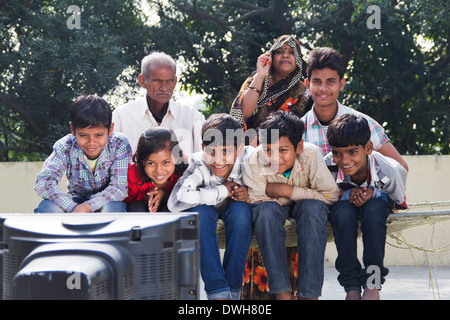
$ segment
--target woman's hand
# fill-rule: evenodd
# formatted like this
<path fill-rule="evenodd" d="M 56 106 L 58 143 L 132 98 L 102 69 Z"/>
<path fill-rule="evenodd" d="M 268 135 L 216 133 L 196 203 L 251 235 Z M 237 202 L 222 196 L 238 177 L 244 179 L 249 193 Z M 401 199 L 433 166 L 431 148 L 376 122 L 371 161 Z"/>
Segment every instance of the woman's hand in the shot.
<path fill-rule="evenodd" d="M 257 64 L 257 75 L 262 77 L 263 78 L 267 75 L 270 69 L 272 61 L 271 60 L 271 54 L 270 52 L 266 52 L 258 57 Z"/>
<path fill-rule="evenodd" d="M 265 78 L 269 71 L 271 66 L 271 53 L 267 52 L 259 56 L 257 62 L 257 70 L 252 82 L 243 97 L 242 104 L 242 113 L 245 121 L 250 118 L 255 110 L 258 99 L 261 93 Z"/>

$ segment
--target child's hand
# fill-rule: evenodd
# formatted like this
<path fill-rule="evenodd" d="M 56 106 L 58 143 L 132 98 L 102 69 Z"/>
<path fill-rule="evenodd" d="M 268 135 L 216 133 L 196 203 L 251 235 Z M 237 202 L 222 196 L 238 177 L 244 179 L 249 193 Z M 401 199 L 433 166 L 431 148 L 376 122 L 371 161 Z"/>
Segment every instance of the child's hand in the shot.
<path fill-rule="evenodd" d="M 161 190 L 156 187 L 148 192 L 147 191 L 148 199 L 148 204 L 149 212 L 157 212 L 159 206 L 163 200 L 166 195 L 166 193 L 162 190 Z"/>
<path fill-rule="evenodd" d="M 247 187 L 243 186 L 240 186 L 236 185 L 232 191 L 231 190 L 232 196 L 231 198 L 236 201 L 247 201 L 248 199 L 248 192 Z"/>
<path fill-rule="evenodd" d="M 93 211 L 87 202 L 82 202 L 84 203 L 79 204 L 73 208 L 72 213 L 90 213 Z"/>
<path fill-rule="evenodd" d="M 293 187 L 292 185 L 289 185 L 285 183 L 267 183 L 265 192 L 268 197 L 275 198 L 285 197 L 288 198 L 292 195 Z"/>
<path fill-rule="evenodd" d="M 236 186 L 240 187 L 238 186 L 240 185 L 235 182 L 227 180 L 228 181 L 226 181 L 222 184 L 227 188 L 228 192 L 228 197 L 232 197 L 233 195 L 232 191 L 233 191 Z"/>
<path fill-rule="evenodd" d="M 355 192 L 352 191 L 350 195 L 350 202 L 354 204 L 355 206 L 359 207 L 361 206 L 371 198 L 374 192 L 373 188 L 369 187 L 367 188 L 354 188 Z"/>

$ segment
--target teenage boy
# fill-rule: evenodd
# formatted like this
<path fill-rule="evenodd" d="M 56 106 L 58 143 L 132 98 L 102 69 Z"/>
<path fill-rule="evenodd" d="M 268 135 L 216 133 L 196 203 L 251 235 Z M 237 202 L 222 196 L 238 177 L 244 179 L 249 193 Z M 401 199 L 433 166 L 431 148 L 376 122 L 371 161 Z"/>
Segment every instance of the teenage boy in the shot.
<path fill-rule="evenodd" d="M 199 213 L 201 226 L 200 237 L 200 269 L 208 299 L 240 299 L 240 294 L 246 259 L 252 236 L 252 226 L 251 205 L 247 202 L 248 196 L 247 189 L 242 184 L 242 172 L 243 160 L 254 147 L 244 146 L 244 136 L 242 128 L 238 121 L 228 114 L 216 114 L 209 117 L 202 126 L 203 152 L 195 153 L 190 156 L 188 167 L 173 189 L 168 200 L 168 207 L 170 211 L 190 211 Z M 216 231 L 218 218 L 224 219 L 226 234 L 226 247 L 222 267 Z"/>
<path fill-rule="evenodd" d="M 285 242 L 286 236 L 284 225 L 288 217 L 295 218 L 298 237 L 298 264 L 299 268 L 298 291 L 302 299 L 317 299 L 321 294 L 324 275 L 324 256 L 327 239 L 327 218 L 329 211 L 329 206 L 338 200 L 339 190 L 325 163 L 318 147 L 308 143 L 304 143 L 302 139 L 304 125 L 300 118 L 293 114 L 281 111 L 271 114 L 259 127 L 259 138 L 262 144 L 252 152 L 244 164 L 243 180 L 248 189 L 250 201 L 255 205 L 252 210 L 255 233 L 267 273 L 270 292 L 275 293 L 278 299 L 292 299 Z"/>
<path fill-rule="evenodd" d="M 70 114 L 70 125 L 71 133 L 57 141 L 54 145 L 52 154 L 45 161 L 41 171 L 37 176 L 34 188 L 38 195 L 44 199 L 34 211 L 35 213 L 92 212 L 126 212 L 126 205 L 123 201 L 127 196 L 127 176 L 128 166 L 131 156 L 131 148 L 125 135 L 118 133 L 113 133 L 112 112 L 110 106 L 104 99 L 91 95 L 78 97 L 72 104 Z M 61 178 L 65 172 L 68 182 L 68 193 L 64 192 L 58 185 Z"/>
<path fill-rule="evenodd" d="M 339 93 L 345 88 L 345 80 L 344 76 L 345 70 L 341 54 L 333 48 L 326 47 L 324 48 L 317 48 L 310 52 L 307 68 L 307 78 L 305 82 L 311 94 L 314 104 L 311 110 L 302 117 L 305 127 L 303 139 L 318 146 L 322 149 L 323 155 L 329 153 L 330 149 L 327 138 L 327 131 L 330 121 L 339 116 L 345 113 L 359 114 L 365 117 L 369 123 L 371 134 L 371 139 L 375 150 L 398 161 L 408 171 L 408 166 L 397 150 L 390 142 L 382 126 L 370 117 L 364 114 L 343 105 L 338 101 Z"/>
<path fill-rule="evenodd" d="M 364 290 L 363 299 L 379 299 L 379 291 L 389 271 L 383 264 L 386 235 L 386 226 L 387 218 L 394 208 L 399 209 L 407 209 L 405 191 L 407 172 L 398 162 L 374 150 L 368 121 L 360 115 L 345 114 L 331 121 L 327 134 L 329 143 L 332 151 L 325 157 L 325 162 L 333 174 L 342 193 L 340 200 L 330 209 L 330 218 L 333 229 L 338 255 L 335 265 L 339 273 L 338 280 L 347 293 L 346 299 L 361 299 L 361 286 Z M 357 256 L 358 219 L 361 221 L 361 227 L 363 246 L 363 270 Z M 373 283 L 368 283 L 368 279 L 372 274 L 373 270 L 379 270 Z"/>

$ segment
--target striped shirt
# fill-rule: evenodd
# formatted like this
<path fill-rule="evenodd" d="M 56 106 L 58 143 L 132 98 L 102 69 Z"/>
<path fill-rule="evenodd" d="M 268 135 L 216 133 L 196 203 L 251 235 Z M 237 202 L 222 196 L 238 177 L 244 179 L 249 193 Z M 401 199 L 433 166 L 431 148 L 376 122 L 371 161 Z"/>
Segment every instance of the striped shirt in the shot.
<path fill-rule="evenodd" d="M 242 178 L 243 162 L 254 148 L 250 146 L 245 146 L 242 155 L 236 158 L 234 165 L 227 179 L 223 177 L 216 176 L 208 166 L 204 159 L 204 152 L 193 153 L 189 158 L 189 163 L 188 167 L 184 172 L 182 176 L 178 181 L 169 197 L 167 206 L 170 211 L 177 212 L 186 210 L 203 204 L 208 205 L 215 206 L 220 213 L 225 210 L 231 202 L 231 198 L 228 197 L 228 190 L 224 184 L 226 180 L 232 181 L 243 186 Z"/>
<path fill-rule="evenodd" d="M 86 197 L 93 212 L 99 210 L 107 203 L 113 201 L 123 201 L 127 196 L 127 176 L 128 166 L 131 156 L 131 148 L 125 135 L 121 133 L 113 133 L 108 139 L 107 143 L 98 158 L 95 170 L 92 172 L 85 155 L 79 146 L 75 136 L 69 134 L 59 140 L 54 144 L 52 153 L 45 161 L 42 170 L 37 176 L 34 188 L 38 195 L 45 199 L 52 201 L 67 212 L 71 212 L 77 204 L 71 197 Z M 68 182 L 67 187 L 68 193 L 64 192 L 58 185 L 65 172 Z"/>
<path fill-rule="evenodd" d="M 306 113 L 302 118 L 305 126 L 304 128 L 303 141 L 317 145 L 322 151 L 323 155 L 327 154 L 331 151 L 327 137 L 327 132 L 328 126 L 322 126 L 314 111 L 314 105 L 311 110 Z M 386 134 L 384 128 L 376 121 L 367 115 L 343 105 L 337 100 L 338 109 L 336 117 L 349 113 L 362 116 L 367 119 L 371 132 L 371 139 L 375 150 L 379 150 L 389 139 Z"/>
<path fill-rule="evenodd" d="M 332 153 L 331 152 L 324 157 L 325 162 L 327 166 L 336 180 L 336 182 L 341 190 L 346 191 L 355 187 L 372 187 L 374 190 L 374 197 L 377 197 L 377 190 L 384 192 L 388 198 L 388 204 L 391 209 L 407 209 L 406 196 L 406 189 L 407 171 L 394 159 L 387 157 L 376 151 L 373 151 L 367 158 L 369 170 L 366 180 L 363 184 L 359 185 L 353 182 L 350 176 L 345 175 L 341 169 L 333 161 Z"/>

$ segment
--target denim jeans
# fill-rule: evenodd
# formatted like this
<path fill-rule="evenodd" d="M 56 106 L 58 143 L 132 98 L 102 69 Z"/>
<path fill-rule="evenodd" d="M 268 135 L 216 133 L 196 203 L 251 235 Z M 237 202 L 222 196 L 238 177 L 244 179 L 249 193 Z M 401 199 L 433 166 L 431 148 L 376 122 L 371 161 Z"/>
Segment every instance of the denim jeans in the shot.
<path fill-rule="evenodd" d="M 299 201 L 292 206 L 282 206 L 273 201 L 263 202 L 253 207 L 253 220 L 255 233 L 268 276 L 269 289 L 271 293 L 279 293 L 291 290 L 285 241 L 286 233 L 284 225 L 288 217 L 295 218 L 298 238 L 297 244 L 298 248 L 298 292 L 301 297 L 308 298 L 320 297 L 324 276 L 324 257 L 327 240 L 327 219 L 329 212 L 328 205 L 318 200 L 307 199 Z"/>
<path fill-rule="evenodd" d="M 34 209 L 34 213 L 65 213 L 67 212 L 52 201 L 45 199 L 40 202 L 38 206 Z M 122 201 L 112 201 L 104 205 L 99 211 L 104 213 L 109 212 L 113 213 L 114 212 L 126 212 L 126 203 Z M 88 200 L 87 198 L 83 197 L 73 197 L 73 201 L 80 204 Z"/>
<path fill-rule="evenodd" d="M 359 290 L 367 286 L 367 279 L 373 274 L 366 269 L 371 266 L 376 266 L 380 272 L 378 281 L 380 285 L 384 283 L 385 277 L 389 271 L 383 264 L 385 251 L 386 231 L 386 222 L 391 211 L 385 201 L 377 198 L 372 198 L 366 202 L 363 206 L 357 207 L 348 201 L 339 201 L 331 207 L 330 214 L 330 219 L 333 229 L 336 247 L 338 254 L 335 264 L 336 269 L 339 273 L 338 280 L 346 292 L 350 290 Z M 362 268 L 357 256 L 358 219 L 361 221 L 361 229 L 363 245 L 363 263 L 365 268 Z"/>
<path fill-rule="evenodd" d="M 200 269 L 202 278 L 205 285 L 205 292 L 209 300 L 220 299 L 228 299 L 239 300 L 246 260 L 252 237 L 252 229 L 251 206 L 248 202 L 239 201 L 231 203 L 221 215 L 214 206 L 204 205 L 200 205 L 186 211 L 198 212 L 200 217 Z M 222 266 L 216 231 L 217 229 L 217 221 L 220 217 L 225 222 L 226 246 Z"/>

